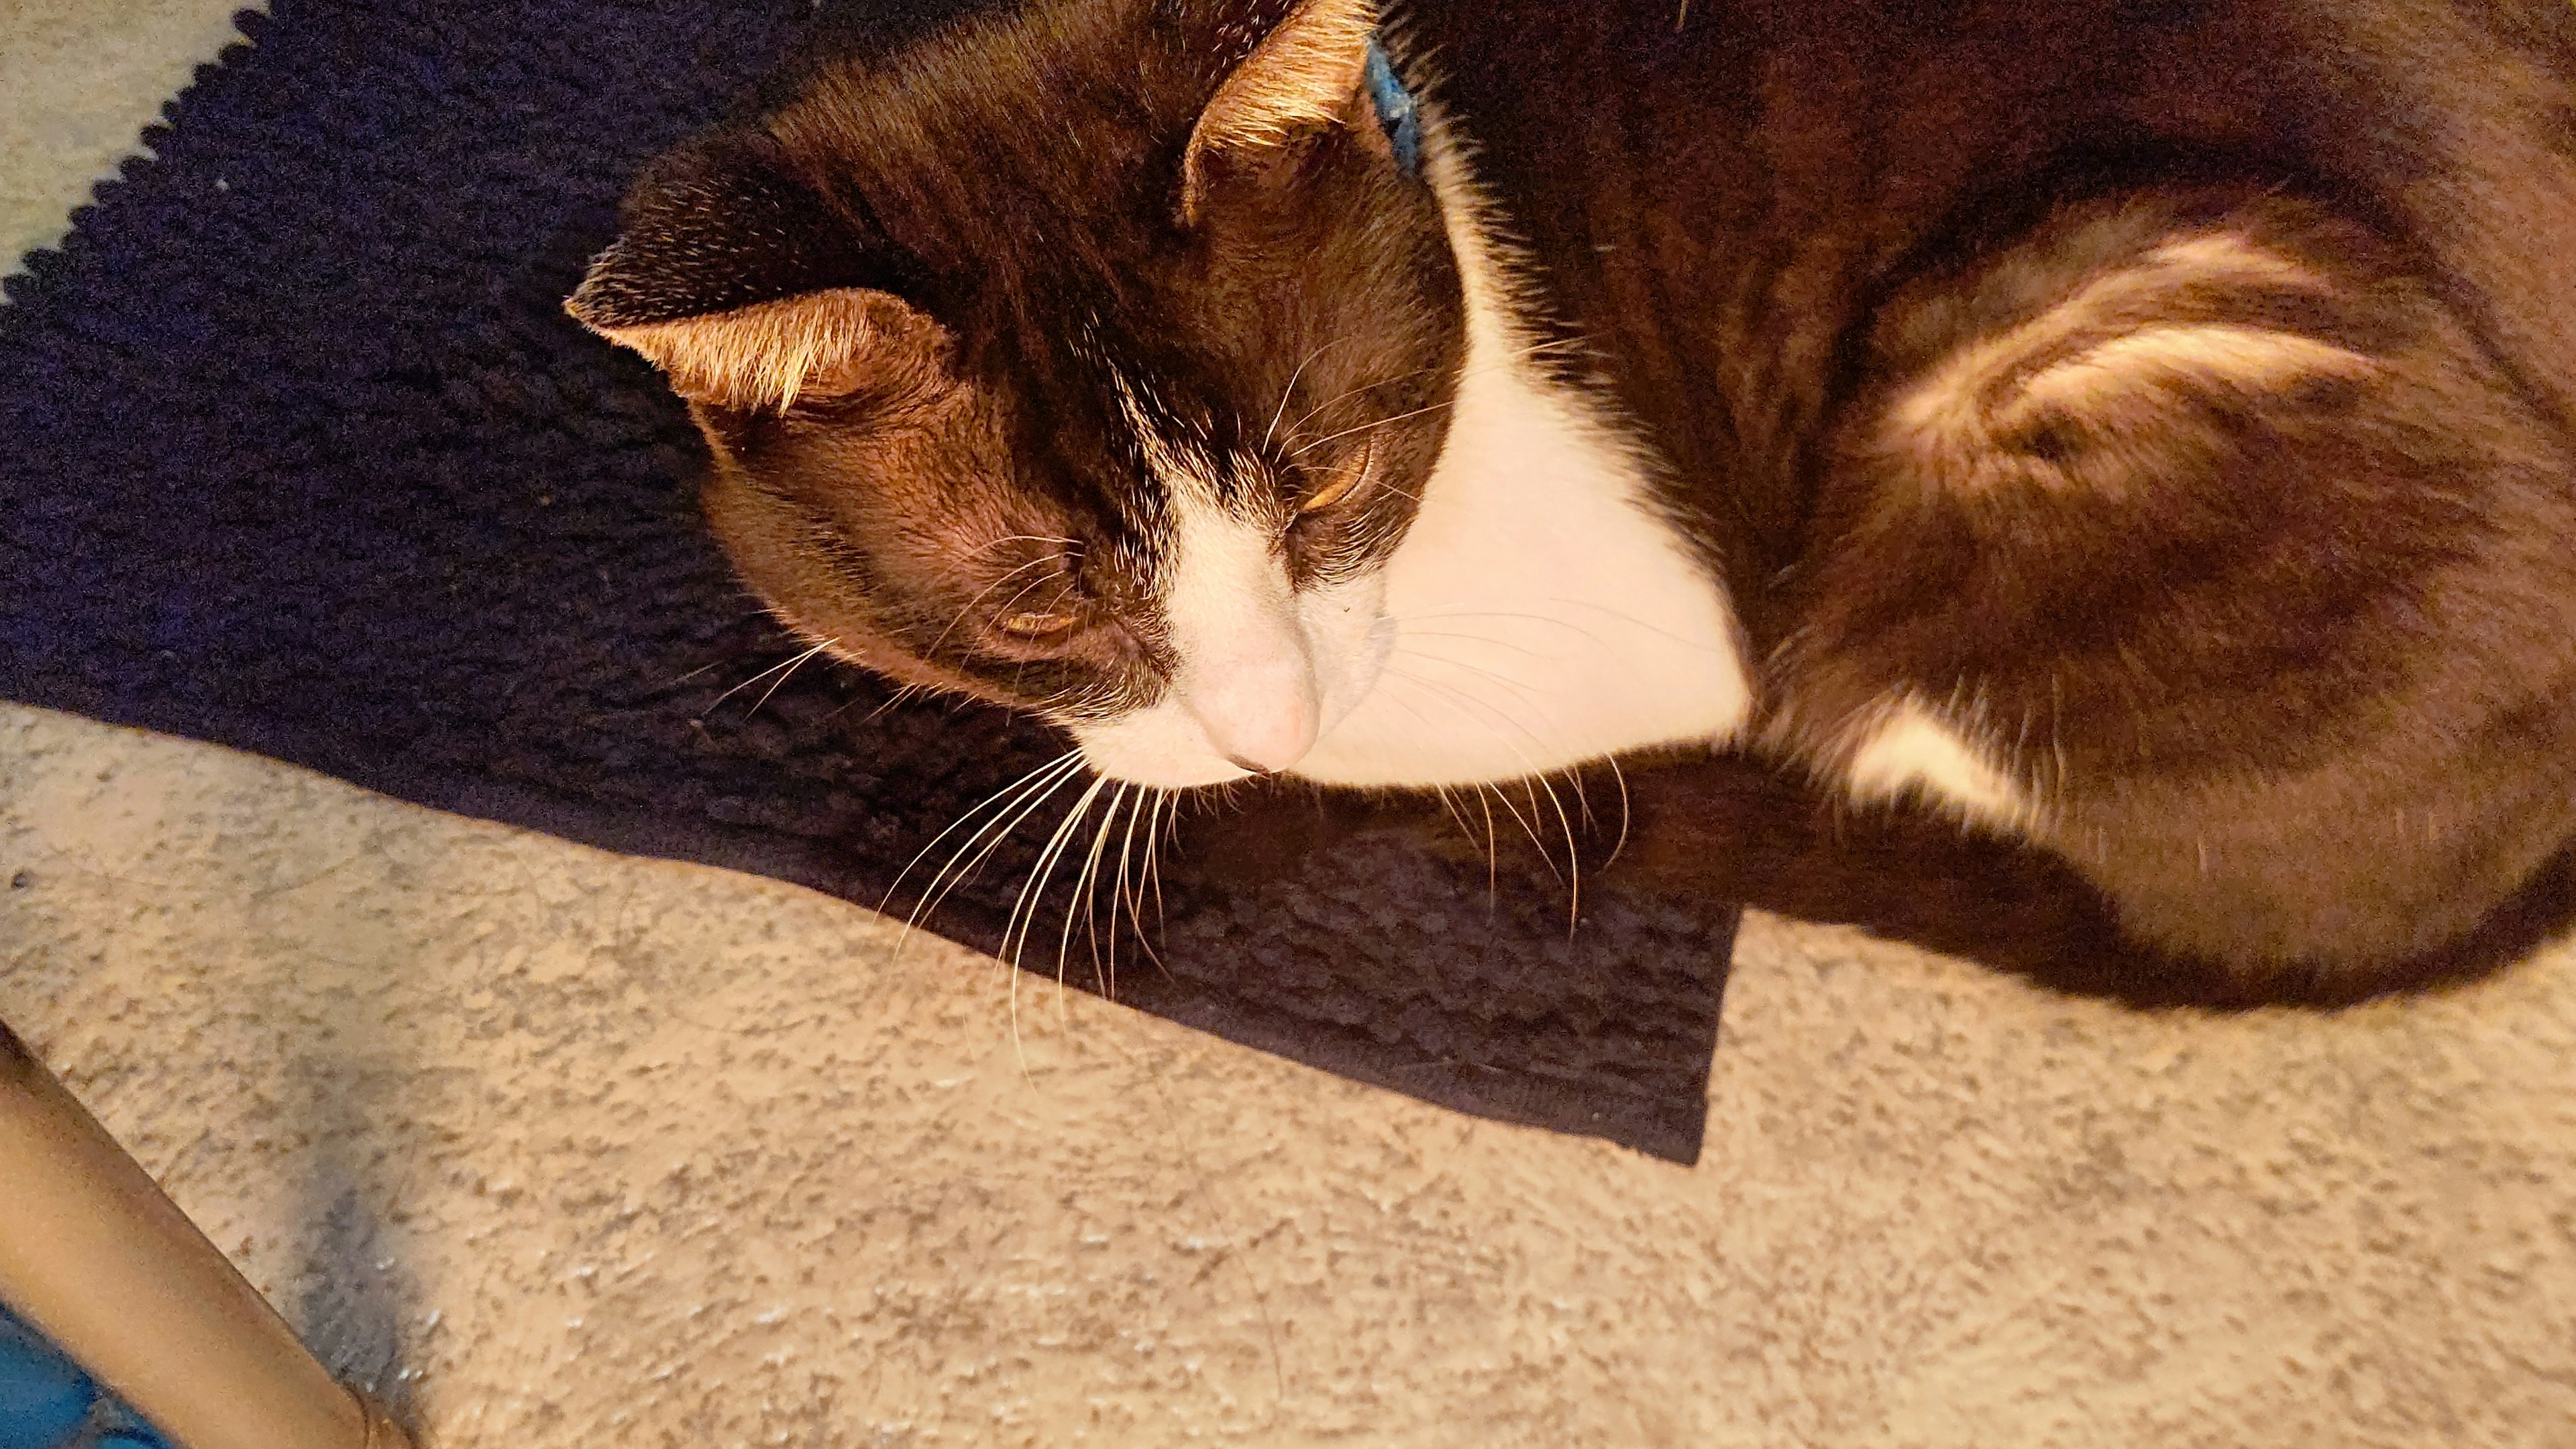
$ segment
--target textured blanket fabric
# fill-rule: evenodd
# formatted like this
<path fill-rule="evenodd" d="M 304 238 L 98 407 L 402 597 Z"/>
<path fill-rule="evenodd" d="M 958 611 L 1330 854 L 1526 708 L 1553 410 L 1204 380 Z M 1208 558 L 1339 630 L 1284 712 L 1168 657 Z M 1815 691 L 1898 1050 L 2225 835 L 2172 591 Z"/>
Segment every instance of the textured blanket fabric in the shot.
<path fill-rule="evenodd" d="M 692 490 L 703 459 L 683 416 L 643 366 L 583 336 L 558 309 L 638 165 L 722 109 L 813 24 L 803 0 L 712 7 L 692 0 L 515 0 L 406 4 L 281 0 L 185 97 L 58 252 L 32 259 L 0 324 L 0 695 L 276 755 L 411 800 L 626 850 L 729 865 L 904 911 L 968 832 L 941 832 L 1065 746 L 1043 730 L 983 710 L 889 703 L 873 681 L 809 665 L 733 580 L 697 523 Z M 1717 904 L 1653 899 L 1601 872 L 1621 825 L 1618 785 L 1607 778 L 1470 802 L 1342 799 L 1293 790 L 1180 809 L 1154 894 L 1115 833 L 1092 855 L 1105 794 L 1077 824 L 1028 915 L 1024 965 L 1215 1033 L 1462 1109 L 1606 1137 L 1670 1158 L 1695 1156 L 1733 913 Z M 993 951 L 1081 782 L 1044 799 L 924 923 Z"/>

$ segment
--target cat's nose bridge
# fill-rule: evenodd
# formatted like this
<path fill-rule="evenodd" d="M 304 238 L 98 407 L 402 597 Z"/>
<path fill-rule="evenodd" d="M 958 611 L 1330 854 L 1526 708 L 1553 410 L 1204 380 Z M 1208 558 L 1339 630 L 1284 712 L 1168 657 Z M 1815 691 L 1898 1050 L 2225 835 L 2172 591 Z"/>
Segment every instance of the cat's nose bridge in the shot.
<path fill-rule="evenodd" d="M 1320 733 L 1323 694 L 1292 586 L 1276 549 L 1276 532 L 1183 489 L 1174 495 L 1170 580 L 1163 603 L 1178 664 L 1171 681 L 1178 703 L 1204 733 L 1212 751 L 1248 769 L 1273 772 L 1293 765 L 1307 753 Z"/>
<path fill-rule="evenodd" d="M 1275 631 L 1277 638 L 1237 639 L 1238 648 L 1199 662 L 1187 672 L 1179 691 L 1183 705 L 1207 734 L 1212 748 L 1248 770 L 1275 771 L 1289 767 L 1308 752 L 1320 731 L 1321 693 L 1303 641 L 1293 626 Z"/>

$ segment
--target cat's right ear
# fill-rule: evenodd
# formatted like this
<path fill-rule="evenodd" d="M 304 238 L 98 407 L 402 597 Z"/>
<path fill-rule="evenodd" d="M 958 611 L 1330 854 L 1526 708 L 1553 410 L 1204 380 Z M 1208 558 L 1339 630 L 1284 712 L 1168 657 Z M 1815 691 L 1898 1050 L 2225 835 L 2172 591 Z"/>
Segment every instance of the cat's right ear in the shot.
<path fill-rule="evenodd" d="M 1359 103 L 1378 17 L 1376 0 L 1300 0 L 1231 71 L 1197 120 L 1183 157 L 1181 211 L 1185 224 L 1197 222 L 1215 169 L 1226 164 L 1260 160 L 1306 136 L 1334 126 L 1350 126 L 1366 143 L 1383 148 L 1387 142 L 1372 123 L 1362 121 Z"/>
<path fill-rule="evenodd" d="M 681 396 L 713 407 L 780 411 L 802 398 L 848 394 L 881 377 L 917 376 L 945 354 L 945 329 L 885 289 L 896 272 L 885 246 L 796 175 L 773 138 L 735 131 L 702 138 L 657 160 L 631 189 L 621 209 L 621 234 L 593 262 L 565 309 L 586 327 L 654 362 Z"/>

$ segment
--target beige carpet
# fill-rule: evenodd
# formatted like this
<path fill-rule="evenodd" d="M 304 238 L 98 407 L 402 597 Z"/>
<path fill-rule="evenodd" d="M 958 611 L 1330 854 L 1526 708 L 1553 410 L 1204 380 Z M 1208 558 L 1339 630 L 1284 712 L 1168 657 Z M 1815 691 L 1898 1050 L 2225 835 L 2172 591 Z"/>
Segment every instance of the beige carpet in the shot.
<path fill-rule="evenodd" d="M 272 763 L 13 706 L 0 711 L 0 1015 L 16 1025 L 337 1367 L 390 1393 L 439 1446 L 1386 1444 L 1392 1446 L 2516 1446 L 2576 1443 L 2576 952 L 2449 997 L 2328 1017 L 2154 1018 L 2042 997 L 1970 967 L 1772 920 L 1749 922 L 1715 1070 L 1707 1157 L 1683 1171 L 1603 1146 L 1458 1118 L 1039 985 L 1011 992 L 994 964 L 805 891 L 692 867 L 636 861 L 412 808 Z M 43 17 L 0 6 L 1 237 L 42 240 L 107 161 L 96 128 L 129 134 L 222 34 L 220 2 L 96 0 Z"/>

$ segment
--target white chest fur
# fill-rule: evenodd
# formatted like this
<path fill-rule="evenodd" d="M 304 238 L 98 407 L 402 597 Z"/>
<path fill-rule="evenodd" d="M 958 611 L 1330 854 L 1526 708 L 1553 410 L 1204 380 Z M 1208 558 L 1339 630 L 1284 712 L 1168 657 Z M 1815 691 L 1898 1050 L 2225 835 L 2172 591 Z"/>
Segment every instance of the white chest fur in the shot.
<path fill-rule="evenodd" d="M 1733 738 L 1746 725 L 1752 692 L 1727 596 L 1653 504 L 1636 454 L 1589 416 L 1581 399 L 1541 377 L 1509 318 L 1510 280 L 1481 226 L 1478 205 L 1454 155 L 1435 145 L 1431 159 L 1465 284 L 1469 343 L 1442 459 L 1425 484 L 1418 517 L 1385 571 L 1384 609 L 1397 637 L 1377 683 L 1292 770 L 1323 782 L 1360 785 L 1459 784 L 1514 778 L 1652 744 Z"/>
<path fill-rule="evenodd" d="M 1656 744 L 1733 739 L 1746 725 L 1752 695 L 1727 596 L 1653 504 L 1639 454 L 1592 416 L 1583 397 L 1544 378 L 1513 321 L 1511 282 L 1455 155 L 1434 135 L 1429 157 L 1465 288 L 1467 344 L 1442 456 L 1423 486 L 1417 516 L 1395 553 L 1378 574 L 1293 598 L 1277 553 L 1192 477 L 1214 466 L 1166 446 L 1155 469 L 1177 517 L 1163 605 L 1180 666 L 1162 700 L 1110 721 L 1068 721 L 1093 767 L 1114 778 L 1173 789 L 1232 780 L 1259 766 L 1325 783 L 1365 786 L 1460 785 L 1516 779 Z"/>

